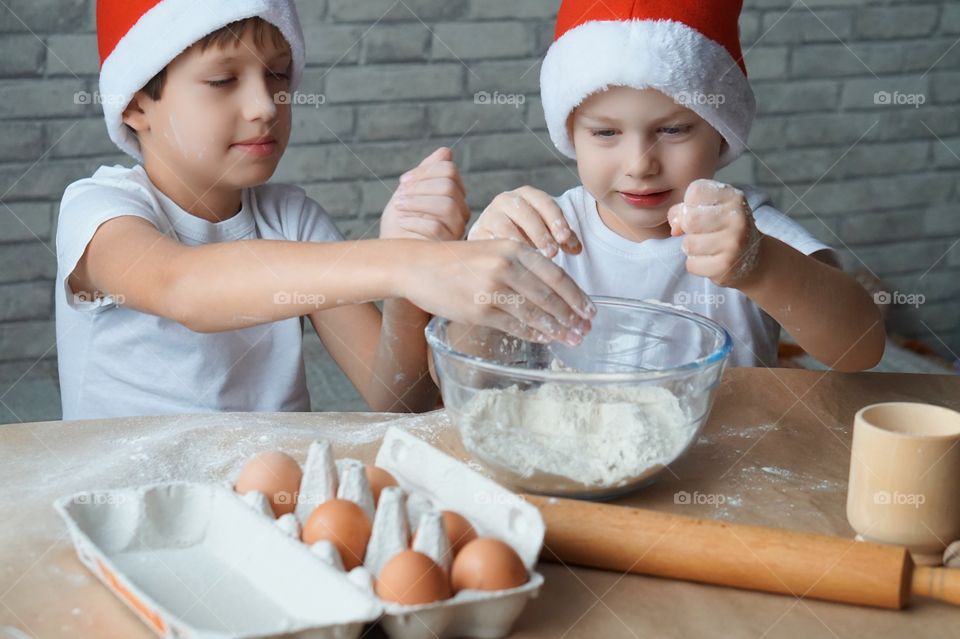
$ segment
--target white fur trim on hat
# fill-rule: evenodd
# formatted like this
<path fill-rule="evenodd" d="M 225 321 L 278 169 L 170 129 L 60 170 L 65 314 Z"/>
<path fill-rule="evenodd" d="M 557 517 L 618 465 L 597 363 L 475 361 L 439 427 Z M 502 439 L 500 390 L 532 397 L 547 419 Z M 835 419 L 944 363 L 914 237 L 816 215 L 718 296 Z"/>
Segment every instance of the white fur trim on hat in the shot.
<path fill-rule="evenodd" d="M 557 148 L 568 157 L 575 158 L 575 150 L 567 128 L 568 115 L 588 97 L 611 86 L 657 89 L 698 114 L 718 131 L 728 143 L 720 157 L 720 167 L 729 164 L 743 153 L 756 110 L 755 98 L 746 76 L 726 49 L 685 24 L 669 20 L 633 20 L 629 21 L 592 21 L 570 30 L 553 43 L 547 53 L 541 69 L 541 97 L 550 136 Z"/>
<path fill-rule="evenodd" d="M 295 5 L 288 0 L 164 0 L 146 12 L 118 43 L 102 66 L 100 76 L 100 96 L 110 138 L 119 148 L 139 161 L 142 157 L 137 137 L 123 124 L 123 113 L 137 91 L 141 90 L 151 79 L 181 53 L 204 37 L 233 22 L 253 17 L 259 17 L 277 27 L 290 45 L 293 59 L 291 78 L 291 91 L 298 86 L 305 63 L 304 40 Z"/>

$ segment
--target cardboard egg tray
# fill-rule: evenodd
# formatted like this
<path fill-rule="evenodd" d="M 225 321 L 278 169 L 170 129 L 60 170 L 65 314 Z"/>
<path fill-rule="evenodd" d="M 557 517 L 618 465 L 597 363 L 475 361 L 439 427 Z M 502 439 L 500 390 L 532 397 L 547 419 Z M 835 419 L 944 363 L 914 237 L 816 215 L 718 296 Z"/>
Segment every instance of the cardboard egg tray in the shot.
<path fill-rule="evenodd" d="M 367 623 L 378 621 L 389 635 L 397 639 L 506 636 L 528 601 L 539 594 L 544 578 L 533 570 L 541 549 L 545 530 L 539 511 L 508 490 L 397 427 L 388 430 L 374 463 L 396 477 L 399 486 L 382 489 L 377 509 L 361 461 L 349 459 L 334 460 L 329 442 L 317 441 L 309 449 L 295 512 L 275 519 L 267 497 L 258 492 L 238 496 L 230 486 L 176 482 L 128 489 L 80 493 L 58 500 L 54 506 L 66 522 L 81 561 L 161 637 L 211 639 L 283 636 L 311 639 L 358 637 Z M 383 601 L 374 594 L 375 579 L 383 565 L 408 545 L 413 533 L 417 532 L 413 548 L 430 556 L 449 572 L 450 554 L 440 510 L 453 510 L 469 520 L 479 536 L 493 536 L 513 546 L 527 569 L 529 580 L 518 588 L 489 592 L 463 590 L 447 600 L 412 606 Z M 345 573 L 336 548 L 324 540 L 310 546 L 300 541 L 301 528 L 316 505 L 333 497 L 354 501 L 371 516 L 373 531 L 362 566 Z"/>

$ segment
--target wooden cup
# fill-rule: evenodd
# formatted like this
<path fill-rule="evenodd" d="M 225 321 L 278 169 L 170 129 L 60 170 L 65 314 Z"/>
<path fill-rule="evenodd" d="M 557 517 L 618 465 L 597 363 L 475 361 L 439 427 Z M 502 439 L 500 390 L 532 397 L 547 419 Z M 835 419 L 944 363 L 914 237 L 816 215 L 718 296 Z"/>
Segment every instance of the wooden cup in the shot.
<path fill-rule="evenodd" d="M 855 415 L 847 503 L 847 520 L 861 538 L 869 541 L 906 546 L 917 565 L 940 565 L 945 546 L 960 537 L 960 413 L 944 407 L 918 403 L 894 402 L 868 405 Z"/>

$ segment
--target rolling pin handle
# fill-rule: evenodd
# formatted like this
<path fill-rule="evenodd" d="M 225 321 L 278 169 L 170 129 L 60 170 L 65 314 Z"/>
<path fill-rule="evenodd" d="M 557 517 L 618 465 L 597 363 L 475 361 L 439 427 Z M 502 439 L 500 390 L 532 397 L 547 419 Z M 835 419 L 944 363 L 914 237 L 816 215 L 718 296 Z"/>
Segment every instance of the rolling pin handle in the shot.
<path fill-rule="evenodd" d="M 936 599 L 956 605 L 960 605 L 960 570 L 956 569 L 918 566 L 913 569 L 911 595 L 920 596 Z"/>

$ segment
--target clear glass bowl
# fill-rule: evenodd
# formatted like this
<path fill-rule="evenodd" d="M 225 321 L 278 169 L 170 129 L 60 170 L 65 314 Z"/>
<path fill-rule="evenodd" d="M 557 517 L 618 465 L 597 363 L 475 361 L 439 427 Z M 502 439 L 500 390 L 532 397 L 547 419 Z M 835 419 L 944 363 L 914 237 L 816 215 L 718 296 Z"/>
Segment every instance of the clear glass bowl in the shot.
<path fill-rule="evenodd" d="M 728 333 L 715 322 L 683 309 L 663 304 L 606 297 L 592 297 L 598 311 L 589 333 L 578 347 L 527 342 L 497 330 L 434 318 L 426 328 L 446 409 L 468 454 L 498 482 L 522 492 L 603 500 L 641 487 L 684 453 L 697 438 L 709 414 L 715 392 L 733 343 Z"/>

